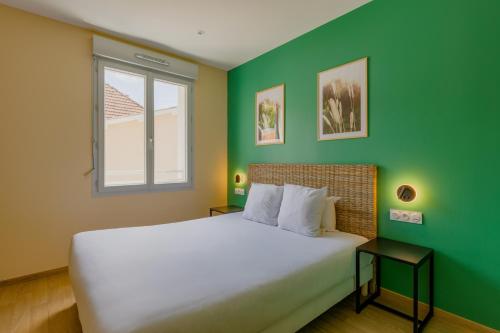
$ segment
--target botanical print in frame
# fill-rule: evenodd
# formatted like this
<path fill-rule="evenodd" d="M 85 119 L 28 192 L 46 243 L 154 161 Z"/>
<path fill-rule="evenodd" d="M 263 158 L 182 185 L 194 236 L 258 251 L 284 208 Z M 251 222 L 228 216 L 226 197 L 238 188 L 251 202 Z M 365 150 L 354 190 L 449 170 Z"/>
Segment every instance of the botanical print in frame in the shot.
<path fill-rule="evenodd" d="M 283 144 L 284 142 L 284 126 L 285 104 L 284 100 L 285 90 L 284 84 L 279 85 L 256 93 L 255 114 L 255 131 L 256 145 Z"/>
<path fill-rule="evenodd" d="M 317 104 L 318 140 L 330 140 L 352 138 L 367 137 L 367 58 L 362 58 L 334 68 L 318 73 L 318 99 Z"/>

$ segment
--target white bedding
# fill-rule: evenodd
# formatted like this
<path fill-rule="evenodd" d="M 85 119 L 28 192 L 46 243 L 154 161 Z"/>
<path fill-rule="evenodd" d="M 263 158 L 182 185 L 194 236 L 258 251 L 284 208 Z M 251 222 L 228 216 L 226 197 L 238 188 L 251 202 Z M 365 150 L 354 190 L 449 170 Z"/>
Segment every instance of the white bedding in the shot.
<path fill-rule="evenodd" d="M 338 231 L 316 238 L 304 236 L 275 227 L 242 219 L 241 212 L 215 217 L 154 226 L 105 230 L 80 233 L 73 237 L 70 261 L 70 273 L 83 329 L 86 333 L 169 332 L 258 332 L 264 330 L 336 285 L 354 276 L 354 248 L 367 240 L 363 237 Z M 361 267 L 369 265 L 369 257 L 362 257 Z"/>

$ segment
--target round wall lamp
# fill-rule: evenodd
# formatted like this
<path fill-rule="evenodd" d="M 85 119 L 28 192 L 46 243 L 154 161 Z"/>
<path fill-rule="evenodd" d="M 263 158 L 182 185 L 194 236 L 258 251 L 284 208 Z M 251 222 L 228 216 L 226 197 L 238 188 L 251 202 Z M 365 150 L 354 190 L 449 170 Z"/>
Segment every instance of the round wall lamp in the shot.
<path fill-rule="evenodd" d="M 397 191 L 397 195 L 398 199 L 404 202 L 409 202 L 413 201 L 416 197 L 416 193 L 415 189 L 411 186 L 405 184 L 398 187 Z"/>
<path fill-rule="evenodd" d="M 234 179 L 235 184 L 238 185 L 245 185 L 246 181 L 246 178 L 244 173 L 236 173 Z"/>

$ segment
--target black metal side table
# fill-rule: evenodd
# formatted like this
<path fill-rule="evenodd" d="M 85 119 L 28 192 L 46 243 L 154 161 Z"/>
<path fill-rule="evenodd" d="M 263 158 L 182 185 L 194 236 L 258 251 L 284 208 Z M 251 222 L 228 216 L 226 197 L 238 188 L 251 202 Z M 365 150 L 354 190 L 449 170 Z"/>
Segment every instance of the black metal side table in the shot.
<path fill-rule="evenodd" d="M 211 217 L 212 215 L 213 217 L 213 212 L 216 212 L 221 214 L 225 214 L 243 211 L 243 208 L 239 206 L 233 205 L 227 205 L 229 206 L 211 207 L 209 211 Z"/>
<path fill-rule="evenodd" d="M 376 238 L 361 245 L 356 248 L 356 312 L 358 313 L 370 303 L 378 307 L 413 321 L 413 333 L 421 332 L 432 316 L 434 312 L 434 252 L 432 249 L 392 240 L 381 238 Z M 380 259 L 382 257 L 413 266 L 413 317 L 407 314 L 377 302 L 375 300 L 380 294 L 380 284 L 381 278 Z M 376 291 L 361 304 L 360 271 L 360 252 L 372 254 L 376 259 Z M 429 307 L 428 312 L 424 319 L 420 320 L 418 316 L 418 290 L 419 286 L 418 281 L 418 275 L 419 269 L 425 262 L 429 262 Z"/>

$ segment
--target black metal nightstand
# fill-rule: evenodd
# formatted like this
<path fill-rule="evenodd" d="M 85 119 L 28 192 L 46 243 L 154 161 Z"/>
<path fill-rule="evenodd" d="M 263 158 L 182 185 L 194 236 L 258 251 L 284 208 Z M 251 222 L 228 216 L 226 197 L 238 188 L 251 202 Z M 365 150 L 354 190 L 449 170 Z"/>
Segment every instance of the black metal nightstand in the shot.
<path fill-rule="evenodd" d="M 378 307 L 413 321 L 413 333 L 421 332 L 427 323 L 433 315 L 434 309 L 434 252 L 432 249 L 392 240 L 381 238 L 376 238 L 361 245 L 356 248 L 356 312 L 358 313 L 370 303 Z M 380 283 L 381 279 L 380 260 L 381 257 L 407 264 L 413 266 L 413 317 L 407 314 L 377 302 L 375 300 L 380 294 Z M 359 259 L 361 251 L 375 256 L 376 260 L 376 291 L 361 304 L 360 275 Z M 419 320 L 418 313 L 418 275 L 419 269 L 427 260 L 429 264 L 429 307 L 428 312 L 423 320 Z"/>
<path fill-rule="evenodd" d="M 210 216 L 213 216 L 213 212 L 216 212 L 221 214 L 225 214 L 243 211 L 243 208 L 239 206 L 233 205 L 227 205 L 229 206 L 211 207 L 210 210 Z"/>

